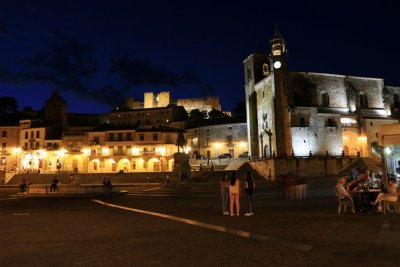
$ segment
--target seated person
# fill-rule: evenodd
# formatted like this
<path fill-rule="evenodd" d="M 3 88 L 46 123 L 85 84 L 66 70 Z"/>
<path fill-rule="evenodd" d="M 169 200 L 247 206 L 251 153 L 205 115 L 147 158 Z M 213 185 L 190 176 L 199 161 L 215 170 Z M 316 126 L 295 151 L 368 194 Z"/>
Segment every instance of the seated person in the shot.
<path fill-rule="evenodd" d="M 59 181 L 55 176 L 54 179 L 53 178 L 52 183 L 50 187 L 50 192 L 55 191 L 56 191 L 57 187 L 59 183 Z"/>
<path fill-rule="evenodd" d="M 348 192 L 346 191 L 345 187 L 346 179 L 343 177 L 342 177 L 338 179 L 338 182 L 336 186 L 337 193 L 340 200 L 352 200 L 352 198 Z"/>
<path fill-rule="evenodd" d="M 364 206 L 361 194 L 356 193 L 359 191 L 359 184 L 354 180 L 350 180 L 346 185 L 346 190 L 349 194 L 351 197 L 351 198 L 355 200 L 355 204 L 358 211 L 359 212 L 363 212 L 364 208 Z"/>
<path fill-rule="evenodd" d="M 376 211 L 379 212 L 383 211 L 382 210 L 382 203 L 380 203 L 384 200 L 391 201 L 397 201 L 398 199 L 398 186 L 395 178 L 389 178 L 388 181 L 388 192 L 386 193 L 382 193 L 384 192 L 379 193 L 375 201 L 370 203 L 372 204 L 371 205 L 375 206 L 378 204 L 379 204 Z"/>

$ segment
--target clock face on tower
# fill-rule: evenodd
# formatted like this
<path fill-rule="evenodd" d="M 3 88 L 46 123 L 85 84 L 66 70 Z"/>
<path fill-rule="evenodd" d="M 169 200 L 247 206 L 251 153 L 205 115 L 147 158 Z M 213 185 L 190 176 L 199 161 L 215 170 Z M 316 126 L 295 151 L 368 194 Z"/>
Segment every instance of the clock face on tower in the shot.
<path fill-rule="evenodd" d="M 282 65 L 280 61 L 275 61 L 273 65 L 275 69 L 279 69 Z"/>

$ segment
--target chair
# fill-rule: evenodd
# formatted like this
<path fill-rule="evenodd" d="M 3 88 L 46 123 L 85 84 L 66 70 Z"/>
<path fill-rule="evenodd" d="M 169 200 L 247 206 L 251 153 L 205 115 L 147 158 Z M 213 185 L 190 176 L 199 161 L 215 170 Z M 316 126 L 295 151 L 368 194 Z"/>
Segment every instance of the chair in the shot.
<path fill-rule="evenodd" d="M 393 206 L 396 213 L 400 213 L 400 209 L 399 202 L 400 195 L 399 194 L 396 201 L 392 201 L 384 200 L 382 202 L 382 208 L 383 214 L 386 214 L 386 211 L 389 210 L 390 206 Z"/>
<path fill-rule="evenodd" d="M 350 198 L 341 199 L 339 196 L 337 188 L 335 188 L 336 192 L 336 194 L 338 201 L 338 214 L 340 214 L 343 212 L 341 211 L 346 212 L 348 207 L 350 207 L 353 214 L 355 214 L 354 203 L 352 199 Z"/>

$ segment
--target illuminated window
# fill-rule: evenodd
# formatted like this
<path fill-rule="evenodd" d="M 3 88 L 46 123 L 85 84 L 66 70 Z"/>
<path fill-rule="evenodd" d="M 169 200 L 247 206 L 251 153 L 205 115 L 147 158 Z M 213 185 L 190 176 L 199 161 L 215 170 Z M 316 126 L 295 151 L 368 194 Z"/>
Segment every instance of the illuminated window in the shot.
<path fill-rule="evenodd" d="M 210 136 L 207 136 L 205 141 L 205 145 L 206 147 L 210 146 Z"/>
<path fill-rule="evenodd" d="M 267 63 L 264 63 L 262 68 L 263 70 L 263 74 L 264 76 L 268 76 L 269 74 L 269 67 Z"/>

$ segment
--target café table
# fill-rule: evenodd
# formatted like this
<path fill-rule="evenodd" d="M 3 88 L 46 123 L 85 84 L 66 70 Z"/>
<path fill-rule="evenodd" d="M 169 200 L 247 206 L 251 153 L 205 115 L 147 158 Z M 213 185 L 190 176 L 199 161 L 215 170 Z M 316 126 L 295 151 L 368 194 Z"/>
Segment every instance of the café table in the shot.
<path fill-rule="evenodd" d="M 370 203 L 370 202 L 375 200 L 380 192 L 381 192 L 381 189 L 369 189 L 367 190 L 359 190 L 353 194 L 357 194 L 360 200 L 362 205 L 362 209 L 365 211 L 370 211 L 372 207 L 372 206 Z"/>

